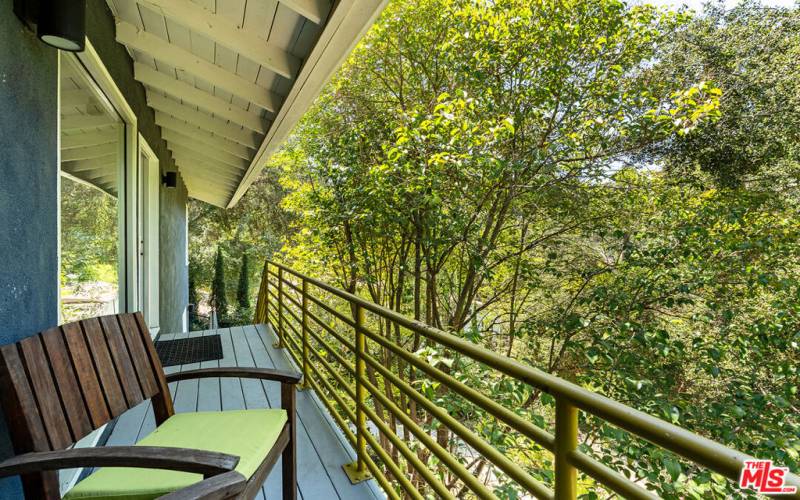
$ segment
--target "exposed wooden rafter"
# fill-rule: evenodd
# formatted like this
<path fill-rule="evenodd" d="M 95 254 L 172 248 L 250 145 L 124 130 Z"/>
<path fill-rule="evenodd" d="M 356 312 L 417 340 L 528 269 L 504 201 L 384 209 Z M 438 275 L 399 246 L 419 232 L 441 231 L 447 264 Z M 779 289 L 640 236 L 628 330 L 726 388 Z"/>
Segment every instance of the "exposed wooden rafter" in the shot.
<path fill-rule="evenodd" d="M 319 25 L 323 23 L 327 17 L 331 6 L 329 0 L 279 0 L 282 4 L 299 14 L 303 16 L 312 22 Z"/>
<path fill-rule="evenodd" d="M 154 89 L 163 91 L 170 95 L 192 104 L 249 129 L 262 134 L 268 129 L 267 125 L 261 117 L 229 103 L 222 99 L 169 76 L 137 61 L 134 65 L 134 75 L 136 80 Z"/>
<path fill-rule="evenodd" d="M 216 14 L 188 0 L 136 0 L 137 2 L 174 21 L 249 59 L 286 78 L 294 79 L 302 61 L 284 50 L 268 42 L 259 36 L 241 28 L 228 18 Z"/>
<path fill-rule="evenodd" d="M 75 148 L 62 151 L 61 156 L 61 160 L 65 162 L 71 161 L 91 159 L 94 158 L 117 154 L 120 145 L 114 141 L 109 143 L 80 148 Z"/>
<path fill-rule="evenodd" d="M 118 160 L 117 155 L 113 154 L 105 156 L 92 158 L 92 159 L 62 162 L 62 168 L 71 172 L 78 172 L 99 169 L 113 169 L 117 168 Z"/>
<path fill-rule="evenodd" d="M 212 63 L 157 36 L 140 29 L 129 23 L 122 21 L 117 21 L 116 36 L 117 41 L 132 49 L 138 50 L 173 67 L 178 71 L 183 71 L 206 81 L 262 108 L 271 112 L 275 112 L 279 109 L 281 97 L 240 76 Z"/>
<path fill-rule="evenodd" d="M 61 126 L 62 131 L 69 131 L 83 129 L 103 127 L 115 124 L 111 117 L 105 114 L 99 115 L 67 115 L 62 117 Z"/>
<path fill-rule="evenodd" d="M 68 135 L 62 135 L 61 140 L 61 149 L 64 150 L 75 148 L 79 148 L 104 144 L 121 140 L 120 132 L 117 130 L 109 130 L 105 131 L 96 131 L 78 134 Z"/>
<path fill-rule="evenodd" d="M 241 170 L 246 169 L 249 164 L 248 160 L 242 159 L 203 143 L 197 140 L 174 131 L 166 130 L 162 130 L 162 138 L 167 141 L 169 149 L 173 151 L 177 149 L 184 149 L 225 164 Z"/>
<path fill-rule="evenodd" d="M 86 106 L 97 103 L 95 98 L 85 89 L 73 89 L 71 90 L 61 90 L 61 94 L 60 96 L 62 109 L 63 108 Z"/>
<path fill-rule="evenodd" d="M 210 116 L 206 114 L 174 100 L 155 93 L 149 92 L 147 98 L 149 106 L 157 110 L 194 125 L 207 131 L 215 133 L 248 147 L 255 148 L 260 144 L 260 138 L 255 132 Z"/>
<path fill-rule="evenodd" d="M 173 131 L 193 137 L 202 142 L 243 159 L 248 160 L 252 159 L 254 150 L 224 137 L 201 129 L 193 125 L 161 112 L 155 112 L 155 122 L 165 131 Z"/>

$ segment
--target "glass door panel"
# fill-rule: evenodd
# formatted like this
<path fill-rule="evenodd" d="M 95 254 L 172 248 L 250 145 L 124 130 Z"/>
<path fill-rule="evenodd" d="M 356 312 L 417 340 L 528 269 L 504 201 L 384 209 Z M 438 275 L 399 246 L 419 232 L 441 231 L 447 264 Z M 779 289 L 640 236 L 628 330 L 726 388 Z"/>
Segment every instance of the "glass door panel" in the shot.
<path fill-rule="evenodd" d="M 124 275 L 123 216 L 123 205 L 120 201 L 120 193 L 124 191 L 125 124 L 77 60 L 70 57 L 60 57 L 61 126 L 60 205 L 61 209 L 60 248 L 62 322 L 118 312 L 120 300 L 120 276 Z"/>

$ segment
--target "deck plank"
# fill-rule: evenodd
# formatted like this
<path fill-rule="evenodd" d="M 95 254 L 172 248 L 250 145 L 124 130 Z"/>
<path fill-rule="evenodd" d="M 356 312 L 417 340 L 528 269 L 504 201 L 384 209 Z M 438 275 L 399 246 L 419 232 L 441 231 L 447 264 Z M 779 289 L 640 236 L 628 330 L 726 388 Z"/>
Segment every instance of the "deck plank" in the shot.
<path fill-rule="evenodd" d="M 321 468 L 327 475 L 331 485 L 341 498 L 377 498 L 369 482 L 352 485 L 343 470 L 342 466 L 353 461 L 355 454 L 351 451 L 350 446 L 336 435 L 323 414 L 319 403 L 312 397 L 313 391 L 308 390 L 297 393 L 297 411 L 301 425 L 309 439 L 309 451 L 313 450 L 321 464 Z M 258 325 L 250 327 L 257 332 L 268 354 L 277 368 L 285 370 L 298 370 L 287 350 L 275 348 L 274 344 L 277 339 L 273 332 L 264 325 Z"/>
<path fill-rule="evenodd" d="M 340 466 L 351 461 L 354 455 L 351 449 L 336 432 L 311 391 L 304 391 L 297 394 L 298 489 L 299 497 L 306 500 L 369 499 L 385 498 L 371 482 L 354 486 L 350 484 Z M 177 412 L 200 411 L 213 411 L 251 408 L 280 407 L 280 386 L 276 382 L 229 378 L 188 380 L 169 384 Z M 269 327 L 263 325 L 248 326 L 188 333 L 162 334 L 158 340 L 168 340 L 209 335 L 220 335 L 222 341 L 223 359 L 164 368 L 169 373 L 199 368 L 235 366 L 271 368 L 295 370 L 287 351 L 273 347 L 274 335 Z M 137 406 L 120 417 L 106 445 L 131 445 L 155 429 L 152 406 L 149 401 Z M 279 460 L 256 497 L 263 500 L 281 497 L 281 461 Z"/>

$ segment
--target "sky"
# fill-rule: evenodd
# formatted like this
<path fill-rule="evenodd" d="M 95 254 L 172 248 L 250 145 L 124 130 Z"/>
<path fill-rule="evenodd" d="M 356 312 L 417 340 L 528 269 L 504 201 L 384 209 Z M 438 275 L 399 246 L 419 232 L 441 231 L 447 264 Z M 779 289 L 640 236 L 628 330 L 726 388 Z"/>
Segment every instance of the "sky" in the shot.
<path fill-rule="evenodd" d="M 646 0 L 647 3 L 662 6 L 679 7 L 685 5 L 690 8 L 697 11 L 701 11 L 704 0 Z M 796 5 L 794 0 L 762 0 L 761 3 L 766 6 L 787 7 L 792 7 Z M 732 7 L 739 3 L 739 0 L 725 0 L 726 7 Z M 641 3 L 645 3 L 644 1 L 640 0 Z"/>

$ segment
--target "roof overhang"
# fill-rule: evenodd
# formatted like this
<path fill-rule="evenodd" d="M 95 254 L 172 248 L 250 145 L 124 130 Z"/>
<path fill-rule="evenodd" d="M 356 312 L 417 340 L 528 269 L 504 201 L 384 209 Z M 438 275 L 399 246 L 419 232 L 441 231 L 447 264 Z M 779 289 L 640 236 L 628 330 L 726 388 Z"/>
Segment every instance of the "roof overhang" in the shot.
<path fill-rule="evenodd" d="M 134 77 L 146 87 L 148 105 L 154 109 L 156 122 L 192 197 L 222 207 L 233 207 L 257 178 L 270 156 L 276 151 L 383 9 L 388 0 L 260 0 L 256 2 L 240 0 L 221 2 L 194 0 L 107 0 L 117 20 L 117 41 L 125 45 L 134 61 Z"/>
<path fill-rule="evenodd" d="M 227 206 L 229 208 L 235 205 L 257 178 L 269 158 L 279 147 L 319 94 L 374 22 L 389 0 L 342 0 L 337 4 L 317 42 L 303 66 L 297 79 L 247 171 Z"/>

